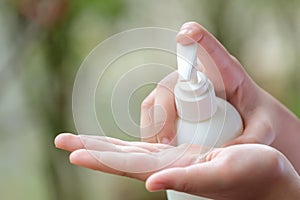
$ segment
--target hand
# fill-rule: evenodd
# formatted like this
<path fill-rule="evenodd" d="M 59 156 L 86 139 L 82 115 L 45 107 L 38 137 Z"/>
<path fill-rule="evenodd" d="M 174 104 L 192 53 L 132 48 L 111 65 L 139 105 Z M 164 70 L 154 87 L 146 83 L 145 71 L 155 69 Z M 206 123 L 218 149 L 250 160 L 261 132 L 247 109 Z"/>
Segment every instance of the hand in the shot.
<path fill-rule="evenodd" d="M 235 144 L 250 143 L 258 143 L 271 145 L 284 153 L 293 164 L 299 173 L 300 171 L 300 158 L 297 152 L 299 152 L 298 143 L 300 140 L 300 123 L 299 119 L 275 99 L 256 84 L 245 71 L 242 66 L 210 33 L 197 23 L 190 22 L 183 25 L 177 36 L 177 41 L 183 45 L 188 45 L 196 40 L 201 47 L 198 51 L 198 56 L 203 64 L 202 69 L 212 81 L 214 83 L 217 95 L 227 99 L 240 112 L 244 125 L 243 135 L 229 142 L 224 146 Z M 143 102 L 141 108 L 141 128 L 142 140 L 146 142 L 157 142 L 174 145 L 175 127 L 175 121 L 177 117 L 174 101 L 173 89 L 178 77 L 173 73 L 160 82 L 157 87 Z"/>
<path fill-rule="evenodd" d="M 195 145 L 188 146 L 182 145 L 175 147 L 169 145 L 138 142 L 127 142 L 117 139 L 98 136 L 89 136 L 66 134 L 62 134 L 56 137 L 55 142 L 56 147 L 72 152 L 70 156 L 71 163 L 103 172 L 125 176 L 138 179 L 146 182 L 146 186 L 149 191 L 153 191 L 171 189 L 201 196 L 218 199 L 228 199 L 232 200 L 237 199 L 270 199 L 274 200 L 279 199 L 300 199 L 300 180 L 296 172 L 286 158 L 278 151 L 265 145 L 253 144 L 235 145 L 228 147 L 215 149 L 199 160 L 199 146 Z M 184 152 L 184 156 L 177 156 Z"/>

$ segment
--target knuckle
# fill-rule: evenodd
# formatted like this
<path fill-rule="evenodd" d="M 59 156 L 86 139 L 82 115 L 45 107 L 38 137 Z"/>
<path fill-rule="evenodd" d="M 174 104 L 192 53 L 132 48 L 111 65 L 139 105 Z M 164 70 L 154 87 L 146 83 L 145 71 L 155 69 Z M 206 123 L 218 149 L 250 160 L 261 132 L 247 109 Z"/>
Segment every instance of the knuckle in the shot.
<path fill-rule="evenodd" d="M 147 100 L 149 99 L 147 98 L 143 100 L 141 104 L 141 108 L 142 110 L 146 110 L 152 107 L 153 106 L 151 102 L 152 101 Z"/>

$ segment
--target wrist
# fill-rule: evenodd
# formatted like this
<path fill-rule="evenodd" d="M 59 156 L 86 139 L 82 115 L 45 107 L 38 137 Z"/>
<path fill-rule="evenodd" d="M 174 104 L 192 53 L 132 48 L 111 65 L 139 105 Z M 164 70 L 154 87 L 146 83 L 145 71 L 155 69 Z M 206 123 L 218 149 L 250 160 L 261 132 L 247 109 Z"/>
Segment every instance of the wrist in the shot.
<path fill-rule="evenodd" d="M 277 152 L 278 168 L 277 173 L 275 173 L 274 179 L 272 179 L 268 188 L 261 197 L 260 199 L 263 200 L 275 200 L 288 199 L 286 200 L 293 199 L 300 199 L 300 178 L 299 176 L 291 164 L 284 155 L 279 152 Z"/>
<path fill-rule="evenodd" d="M 294 179 L 287 181 L 281 180 L 277 182 L 274 186 L 270 186 L 271 189 L 267 192 L 266 192 L 261 200 L 280 200 L 285 199 L 289 200 L 300 199 L 300 185 L 299 180 L 295 180 L 295 177 Z"/>

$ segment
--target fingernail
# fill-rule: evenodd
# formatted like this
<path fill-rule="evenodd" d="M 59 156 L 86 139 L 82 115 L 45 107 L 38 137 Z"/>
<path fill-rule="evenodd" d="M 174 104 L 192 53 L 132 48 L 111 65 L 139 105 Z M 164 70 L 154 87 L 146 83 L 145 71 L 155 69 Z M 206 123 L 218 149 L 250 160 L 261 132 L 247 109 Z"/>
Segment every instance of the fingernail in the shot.
<path fill-rule="evenodd" d="M 192 29 L 185 28 L 185 29 L 180 30 L 177 35 L 176 37 L 176 41 L 182 44 L 183 45 L 188 45 L 196 41 L 197 41 L 199 40 L 195 40 L 199 38 L 194 39 L 196 38 L 194 38 L 193 34 L 194 30 Z M 200 34 L 198 37 L 201 38 Z"/>
<path fill-rule="evenodd" d="M 187 34 L 190 32 L 191 32 L 191 30 L 186 28 L 182 29 L 178 32 L 178 35 L 182 35 Z"/>

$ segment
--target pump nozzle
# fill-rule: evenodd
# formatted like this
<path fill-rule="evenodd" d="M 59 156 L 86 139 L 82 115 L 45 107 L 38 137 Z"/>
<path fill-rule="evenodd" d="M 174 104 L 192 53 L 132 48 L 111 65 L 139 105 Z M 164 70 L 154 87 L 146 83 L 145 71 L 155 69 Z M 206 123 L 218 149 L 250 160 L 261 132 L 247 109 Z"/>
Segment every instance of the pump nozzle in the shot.
<path fill-rule="evenodd" d="M 197 54 L 198 44 L 194 42 L 194 43 L 190 45 L 184 46 L 178 43 L 177 44 L 177 62 L 178 66 L 179 80 L 183 81 L 198 82 L 197 72 L 196 68 L 197 62 Z"/>

